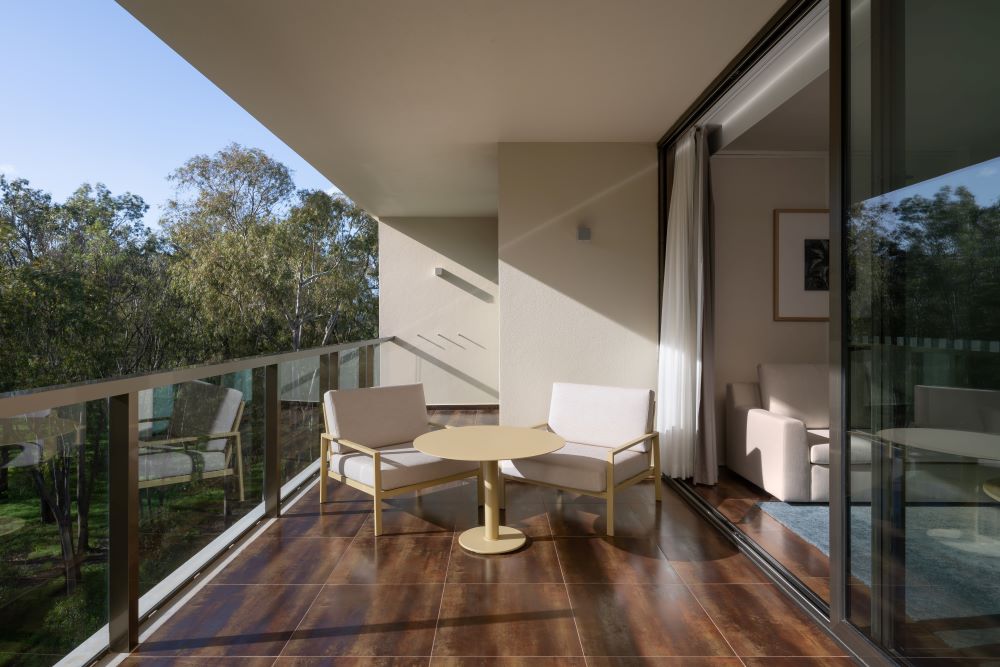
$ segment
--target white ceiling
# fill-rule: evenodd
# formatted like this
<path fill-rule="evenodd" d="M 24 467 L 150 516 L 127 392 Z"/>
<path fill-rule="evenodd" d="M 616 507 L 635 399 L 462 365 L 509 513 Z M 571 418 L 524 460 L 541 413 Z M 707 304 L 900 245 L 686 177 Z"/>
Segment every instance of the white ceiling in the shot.
<path fill-rule="evenodd" d="M 497 213 L 497 142 L 656 141 L 782 5 L 780 0 L 371 0 L 119 0 L 120 4 L 351 197 L 378 216 L 483 216 Z"/>

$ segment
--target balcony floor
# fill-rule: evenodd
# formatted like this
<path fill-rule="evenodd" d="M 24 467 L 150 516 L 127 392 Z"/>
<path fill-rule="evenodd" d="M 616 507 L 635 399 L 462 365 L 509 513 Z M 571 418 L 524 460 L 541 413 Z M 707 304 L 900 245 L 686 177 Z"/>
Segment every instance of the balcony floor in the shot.
<path fill-rule="evenodd" d="M 390 501 L 384 513 L 387 536 L 372 537 L 371 505 L 364 495 L 330 481 L 331 500 L 320 508 L 315 486 L 206 584 L 126 660 L 127 665 L 341 665 L 383 667 L 410 665 L 654 665 L 696 667 L 703 665 L 835 666 L 855 664 L 817 626 L 667 486 L 661 506 L 654 508 L 652 482 L 635 486 L 620 495 L 616 538 L 604 536 L 604 507 L 598 500 L 510 483 L 506 522 L 525 531 L 531 538 L 527 547 L 510 555 L 483 557 L 464 552 L 457 543 L 457 533 L 478 523 L 474 486 L 461 483 Z"/>

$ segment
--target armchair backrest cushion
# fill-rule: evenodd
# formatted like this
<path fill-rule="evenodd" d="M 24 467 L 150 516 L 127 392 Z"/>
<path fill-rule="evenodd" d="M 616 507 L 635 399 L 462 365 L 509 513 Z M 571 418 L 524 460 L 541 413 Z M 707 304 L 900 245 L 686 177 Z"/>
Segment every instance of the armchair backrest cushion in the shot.
<path fill-rule="evenodd" d="M 377 448 L 411 441 L 430 430 L 422 384 L 406 385 L 347 390 L 333 390 L 326 393 L 324 403 L 327 432 L 335 439 L 346 439 L 368 447 Z M 340 454 L 341 448 L 334 442 L 334 451 Z"/>
<path fill-rule="evenodd" d="M 170 438 L 193 437 L 202 437 L 207 435 L 232 432 L 239 425 L 235 423 L 243 400 L 243 394 L 238 390 L 224 387 L 201 381 L 192 381 L 179 384 L 174 395 L 173 408 L 167 432 Z M 226 438 L 218 438 L 207 441 L 205 448 L 211 451 L 223 451 L 230 440 Z"/>
<path fill-rule="evenodd" d="M 654 394 L 651 390 L 565 383 L 553 383 L 548 423 L 553 431 L 570 442 L 613 448 L 653 431 Z M 649 441 L 637 447 L 635 451 L 648 451 Z"/>
<path fill-rule="evenodd" d="M 829 372 L 826 364 L 760 364 L 758 368 L 758 374 L 761 400 L 763 409 L 778 415 L 801 420 L 808 429 L 821 429 L 830 427 L 829 406 Z"/>

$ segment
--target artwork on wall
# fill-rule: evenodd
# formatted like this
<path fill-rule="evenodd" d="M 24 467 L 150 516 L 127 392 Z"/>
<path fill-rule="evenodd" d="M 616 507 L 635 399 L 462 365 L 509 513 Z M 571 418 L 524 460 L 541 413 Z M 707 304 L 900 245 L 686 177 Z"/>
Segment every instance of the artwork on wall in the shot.
<path fill-rule="evenodd" d="M 830 262 L 829 243 L 829 211 L 821 209 L 774 209 L 774 255 L 773 259 L 774 293 L 774 321 L 827 321 L 829 317 Z"/>

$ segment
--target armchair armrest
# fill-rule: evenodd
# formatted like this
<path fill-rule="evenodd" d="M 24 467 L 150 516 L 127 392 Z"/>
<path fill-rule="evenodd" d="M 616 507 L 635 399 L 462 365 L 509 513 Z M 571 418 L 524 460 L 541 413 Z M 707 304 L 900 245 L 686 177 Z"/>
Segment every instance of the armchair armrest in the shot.
<path fill-rule="evenodd" d="M 613 462 L 614 456 L 623 451 L 627 450 L 640 444 L 657 436 L 656 432 L 649 432 L 630 441 L 610 450 L 608 456 L 608 460 Z"/>
<path fill-rule="evenodd" d="M 551 431 L 547 422 L 542 423 L 538 424 L 528 427 L 531 429 L 539 429 L 544 427 L 547 431 Z"/>
<path fill-rule="evenodd" d="M 746 457 L 754 463 L 753 477 L 748 478 L 782 501 L 810 501 L 811 475 L 807 434 L 804 424 L 796 419 L 775 414 L 758 408 L 747 411 L 746 444 Z"/>
<path fill-rule="evenodd" d="M 212 440 L 236 437 L 240 433 L 232 430 L 231 432 L 211 433 L 202 435 L 181 437 L 164 439 L 140 440 L 140 445 L 147 446 L 155 446 L 184 445 Z"/>
<path fill-rule="evenodd" d="M 323 438 L 331 442 L 336 442 L 343 447 L 346 447 L 376 458 L 380 458 L 381 454 L 378 450 L 374 449 L 346 439 L 340 439 L 334 438 L 328 434 L 323 434 Z"/>

